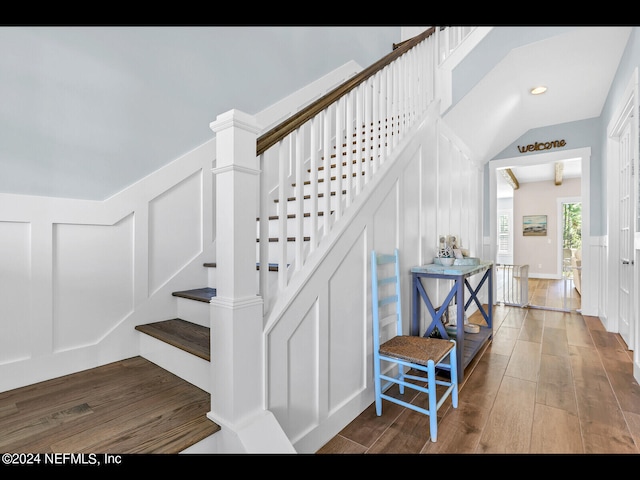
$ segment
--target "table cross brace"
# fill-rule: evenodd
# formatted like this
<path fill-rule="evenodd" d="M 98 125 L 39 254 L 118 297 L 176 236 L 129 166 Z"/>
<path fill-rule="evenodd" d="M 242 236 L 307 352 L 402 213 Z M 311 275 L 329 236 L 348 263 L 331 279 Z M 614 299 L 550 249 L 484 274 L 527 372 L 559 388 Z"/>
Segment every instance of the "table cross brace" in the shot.
<path fill-rule="evenodd" d="M 446 309 L 441 307 L 436 311 L 425 290 L 421 281 L 418 277 L 416 280 L 416 286 L 422 299 L 423 299 L 431 317 L 432 321 L 425 331 L 424 336 L 430 336 L 431 332 L 437 327 L 438 330 L 442 338 L 449 338 L 442 321 L 441 318 Z M 442 306 L 448 306 L 456 292 L 456 289 L 452 289 L 443 302 Z"/>
<path fill-rule="evenodd" d="M 476 301 L 475 302 L 478 308 L 487 323 L 489 323 L 489 318 L 482 305 L 477 297 L 477 295 L 484 283 L 487 279 L 490 271 L 487 271 L 478 285 L 474 290 L 471 285 L 465 277 L 464 282 L 471 295 L 469 299 L 465 302 L 464 310 L 466 311 L 472 301 Z"/>

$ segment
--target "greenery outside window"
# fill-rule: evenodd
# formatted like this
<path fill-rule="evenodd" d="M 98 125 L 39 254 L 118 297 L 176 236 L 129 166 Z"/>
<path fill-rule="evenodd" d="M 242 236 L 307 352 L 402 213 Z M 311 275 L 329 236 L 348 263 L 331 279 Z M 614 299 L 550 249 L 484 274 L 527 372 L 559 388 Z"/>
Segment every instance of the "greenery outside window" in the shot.
<path fill-rule="evenodd" d="M 582 248 L 581 227 L 582 213 L 581 209 L 582 205 L 579 203 L 562 203 L 563 215 L 563 248 L 574 251 Z"/>

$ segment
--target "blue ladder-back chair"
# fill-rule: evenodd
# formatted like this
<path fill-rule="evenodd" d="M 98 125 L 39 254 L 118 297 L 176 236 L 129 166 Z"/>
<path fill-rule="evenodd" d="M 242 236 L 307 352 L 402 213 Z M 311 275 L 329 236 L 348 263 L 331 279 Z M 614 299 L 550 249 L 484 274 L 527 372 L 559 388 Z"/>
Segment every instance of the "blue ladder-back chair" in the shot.
<path fill-rule="evenodd" d="M 371 257 L 374 375 L 376 412 L 379 417 L 382 413 L 382 399 L 398 404 L 429 416 L 431 442 L 437 442 L 437 412 L 447 398 L 451 397 L 452 406 L 457 409 L 458 399 L 458 387 L 456 357 L 456 342 L 452 339 L 448 339 L 403 335 L 400 281 L 399 252 L 396 248 L 393 254 L 382 254 L 372 251 Z M 404 394 L 405 387 L 428 394 L 428 409 L 424 408 L 384 393 L 394 384 L 398 385 L 400 394 Z M 417 370 L 426 374 L 418 376 L 411 369 Z"/>

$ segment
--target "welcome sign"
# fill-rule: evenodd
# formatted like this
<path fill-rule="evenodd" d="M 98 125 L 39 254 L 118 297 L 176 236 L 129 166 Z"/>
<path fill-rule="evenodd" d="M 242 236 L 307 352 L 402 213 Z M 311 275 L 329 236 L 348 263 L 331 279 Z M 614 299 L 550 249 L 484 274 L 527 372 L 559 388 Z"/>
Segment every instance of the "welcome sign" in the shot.
<path fill-rule="evenodd" d="M 567 145 L 564 139 L 560 140 L 557 140 L 545 142 L 537 142 L 524 146 L 516 146 L 521 154 L 523 153 L 546 150 L 563 147 Z"/>

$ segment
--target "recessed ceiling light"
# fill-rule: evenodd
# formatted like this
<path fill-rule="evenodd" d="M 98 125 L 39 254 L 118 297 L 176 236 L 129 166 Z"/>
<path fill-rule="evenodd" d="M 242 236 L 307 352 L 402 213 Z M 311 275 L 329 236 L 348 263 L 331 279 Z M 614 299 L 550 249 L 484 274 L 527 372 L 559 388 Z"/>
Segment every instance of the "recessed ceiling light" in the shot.
<path fill-rule="evenodd" d="M 532 88 L 530 92 L 530 93 L 534 95 L 538 95 L 544 93 L 545 91 L 546 93 L 547 87 L 543 86 L 537 86 L 539 87 Z"/>

